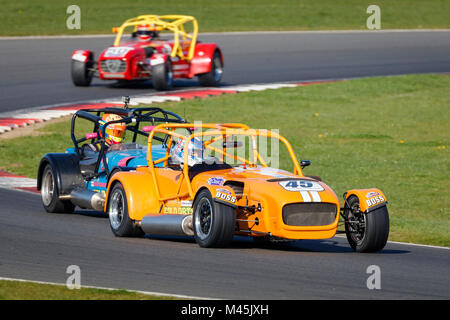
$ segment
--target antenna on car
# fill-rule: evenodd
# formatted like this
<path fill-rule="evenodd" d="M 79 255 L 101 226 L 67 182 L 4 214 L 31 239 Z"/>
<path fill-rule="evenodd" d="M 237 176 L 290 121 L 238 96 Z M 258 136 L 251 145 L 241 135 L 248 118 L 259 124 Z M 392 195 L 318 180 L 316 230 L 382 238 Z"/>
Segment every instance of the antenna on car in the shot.
<path fill-rule="evenodd" d="M 128 105 L 130 101 L 130 97 L 128 96 L 124 96 L 123 95 L 122 100 L 124 104 L 124 108 L 127 109 L 128 109 Z"/>

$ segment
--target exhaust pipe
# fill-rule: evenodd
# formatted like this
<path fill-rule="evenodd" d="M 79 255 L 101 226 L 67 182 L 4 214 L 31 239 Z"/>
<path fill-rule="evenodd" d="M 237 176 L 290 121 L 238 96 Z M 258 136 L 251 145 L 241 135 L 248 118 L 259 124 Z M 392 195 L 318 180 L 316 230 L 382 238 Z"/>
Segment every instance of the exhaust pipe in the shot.
<path fill-rule="evenodd" d="M 70 194 L 70 199 L 73 204 L 86 209 L 93 209 L 97 211 L 104 211 L 105 198 L 105 194 L 84 189 L 77 188 L 73 190 Z"/>
<path fill-rule="evenodd" d="M 141 228 L 144 232 L 148 234 L 159 235 L 167 235 L 192 236 L 194 235 L 192 223 L 192 215 L 147 215 L 149 216 L 144 216 L 140 224 Z"/>

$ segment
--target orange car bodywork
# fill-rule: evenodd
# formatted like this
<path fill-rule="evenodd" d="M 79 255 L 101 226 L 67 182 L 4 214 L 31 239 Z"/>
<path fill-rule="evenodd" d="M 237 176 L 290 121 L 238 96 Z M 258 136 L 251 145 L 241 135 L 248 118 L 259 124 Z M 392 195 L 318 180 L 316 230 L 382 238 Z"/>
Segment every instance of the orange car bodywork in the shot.
<path fill-rule="evenodd" d="M 175 170 L 167 165 L 170 156 L 168 151 L 165 157 L 155 161 L 151 157 L 151 152 L 147 152 L 148 166 L 138 168 L 134 171 L 126 171 L 115 173 L 108 183 L 106 196 L 105 211 L 108 207 L 108 197 L 113 185 L 118 181 L 123 185 L 127 199 L 129 217 L 136 221 L 141 221 L 144 216 L 151 214 L 175 214 L 188 215 L 193 213 L 193 205 L 196 196 L 201 190 L 208 189 L 215 200 L 236 209 L 236 235 L 259 236 L 269 235 L 287 239 L 326 239 L 334 236 L 338 226 L 340 211 L 340 204 L 334 191 L 323 182 L 304 176 L 290 144 L 285 138 L 272 131 L 250 129 L 245 124 L 191 124 L 160 124 L 153 129 L 148 138 L 148 150 L 151 150 L 154 135 L 160 133 L 169 135 L 168 146 L 169 151 L 173 139 L 180 138 L 188 142 L 195 137 L 213 136 L 217 140 L 232 135 L 245 135 L 251 138 L 261 136 L 278 139 L 285 145 L 292 160 L 294 168 L 293 173 L 282 170 L 267 167 L 257 150 L 253 150 L 252 159 L 243 161 L 243 165 L 226 169 L 201 172 L 190 179 L 189 174 L 187 147 L 184 153 L 185 164 L 182 170 Z M 289 203 L 320 202 L 334 205 L 337 211 L 333 222 L 325 225 L 294 226 L 285 224 L 282 213 L 283 207 Z M 386 199 L 379 189 L 347 191 L 347 197 L 354 194 L 362 199 L 372 192 L 374 196 L 377 192 Z M 175 133 L 175 129 L 188 128 L 195 129 L 193 133 L 187 137 Z M 213 149 L 217 152 L 231 156 L 224 150 Z M 214 148 L 206 141 L 205 148 Z M 163 163 L 164 167 L 155 167 L 159 163 Z M 235 188 L 236 183 L 244 188 Z M 365 201 L 362 205 L 368 206 Z"/>

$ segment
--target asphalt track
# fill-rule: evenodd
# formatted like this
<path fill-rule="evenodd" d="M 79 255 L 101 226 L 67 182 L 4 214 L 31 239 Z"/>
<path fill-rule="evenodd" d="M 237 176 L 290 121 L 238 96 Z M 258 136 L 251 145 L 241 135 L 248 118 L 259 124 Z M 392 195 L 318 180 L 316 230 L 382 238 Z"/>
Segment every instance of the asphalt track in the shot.
<path fill-rule="evenodd" d="M 450 263 L 450 250 L 390 243 L 380 254 L 359 254 L 352 252 L 345 239 L 336 237 L 329 240 L 301 241 L 272 247 L 260 247 L 245 238 L 234 239 L 231 247 L 226 249 L 202 249 L 189 238 L 117 238 L 112 235 L 107 217 L 91 211 L 80 211 L 76 214 L 48 214 L 42 209 L 40 195 L 17 191 L 1 190 L 0 197 L 1 208 L 0 213 L 0 276 L 6 277 L 65 283 L 69 275 L 65 273 L 68 265 L 78 265 L 81 270 L 81 284 L 187 295 L 191 296 L 235 299 L 450 299 L 450 276 L 448 270 Z M 365 273 L 370 265 L 379 266 L 381 273 L 381 289 L 368 290 L 367 280 L 371 274 Z"/>
<path fill-rule="evenodd" d="M 69 276 L 66 272 L 68 265 L 78 265 L 81 269 L 81 285 L 122 288 L 205 297 L 235 299 L 450 299 L 449 249 L 445 249 L 389 243 L 380 254 L 357 254 L 351 251 L 345 239 L 336 237 L 330 240 L 302 241 L 270 247 L 261 247 L 244 238 L 236 238 L 229 249 L 201 249 L 190 238 L 115 238 L 110 231 L 107 217 L 87 210 L 68 215 L 51 215 L 43 210 L 39 195 L 2 189 L 0 193 L 0 276 L 14 278 L 64 283 Z M 216 40 L 224 50 L 226 62 L 225 84 L 232 84 L 319 79 L 393 74 L 450 71 L 450 32 L 397 33 L 298 33 L 203 36 L 203 41 Z M 112 38 L 80 39 L 0 40 L 0 112 L 48 104 L 52 104 L 146 92 L 153 89 L 148 86 L 119 88 L 96 81 L 91 88 L 74 88 L 70 81 L 69 69 L 70 53 L 77 48 L 100 49 L 110 42 Z M 367 289 L 367 268 L 372 265 L 379 266 L 381 271 L 381 290 Z M 196 81 L 182 81 L 181 86 L 196 86 Z"/>
<path fill-rule="evenodd" d="M 199 40 L 206 42 L 217 42 L 222 49 L 225 57 L 224 85 L 337 78 L 414 73 L 450 72 L 450 31 L 432 32 L 354 32 L 276 33 L 199 35 Z M 37 106 L 93 99 L 97 99 L 152 92 L 151 84 L 136 85 L 119 88 L 112 82 L 106 82 L 96 79 L 90 88 L 78 88 L 73 86 L 70 76 L 70 57 L 74 49 L 91 49 L 98 55 L 106 47 L 111 44 L 113 38 L 107 37 L 101 38 L 97 38 L 4 40 L 0 40 L 0 112 L 9 111 Z M 189 81 L 177 81 L 177 85 L 187 87 L 198 86 L 196 79 Z"/>

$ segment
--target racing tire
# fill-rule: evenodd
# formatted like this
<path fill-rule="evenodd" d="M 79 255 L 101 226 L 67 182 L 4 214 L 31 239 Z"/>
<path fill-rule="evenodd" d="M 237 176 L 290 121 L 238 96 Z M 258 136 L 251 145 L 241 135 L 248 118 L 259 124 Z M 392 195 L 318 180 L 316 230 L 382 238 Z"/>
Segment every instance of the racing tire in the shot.
<path fill-rule="evenodd" d="M 173 76 L 172 65 L 169 59 L 165 63 L 156 65 L 152 67 L 152 82 L 154 89 L 158 90 L 159 91 L 164 91 L 169 90 L 172 88 L 173 84 Z"/>
<path fill-rule="evenodd" d="M 49 164 L 47 164 L 44 169 L 40 188 L 42 201 L 43 206 L 47 212 L 52 213 L 73 213 L 75 206 L 68 200 L 59 200 L 59 193 L 56 180 L 56 174 L 53 167 Z"/>
<path fill-rule="evenodd" d="M 94 73 L 92 69 L 94 65 L 94 61 L 90 57 L 88 61 L 84 62 L 73 60 L 72 59 L 71 66 L 71 72 L 72 80 L 75 86 L 89 86 L 92 80 Z"/>
<path fill-rule="evenodd" d="M 137 237 L 142 236 L 145 234 L 140 227 L 136 225 L 135 221 L 130 218 L 128 212 L 128 206 L 126 194 L 124 189 L 121 183 L 117 181 L 114 185 L 109 195 L 107 212 L 109 217 L 110 225 L 112 231 L 115 236 L 120 237 Z"/>
<path fill-rule="evenodd" d="M 235 210 L 231 207 L 214 201 L 209 190 L 205 189 L 199 193 L 194 203 L 193 223 L 194 231 L 194 237 L 199 246 L 204 248 L 221 247 L 227 247 L 231 242 L 234 234 L 235 224 Z"/>
<path fill-rule="evenodd" d="M 381 251 L 386 245 L 389 233 L 389 214 L 386 206 L 380 207 L 367 213 L 364 213 L 359 210 L 359 199 L 355 196 L 351 196 L 347 199 L 345 207 L 346 215 L 345 229 L 348 242 L 354 251 L 361 253 L 368 253 Z"/>
<path fill-rule="evenodd" d="M 219 51 L 216 50 L 214 53 L 213 58 L 211 65 L 210 71 L 206 73 L 198 75 L 198 79 L 201 86 L 217 86 L 220 82 L 222 78 L 223 73 L 223 69 L 222 62 L 221 60 Z"/>

